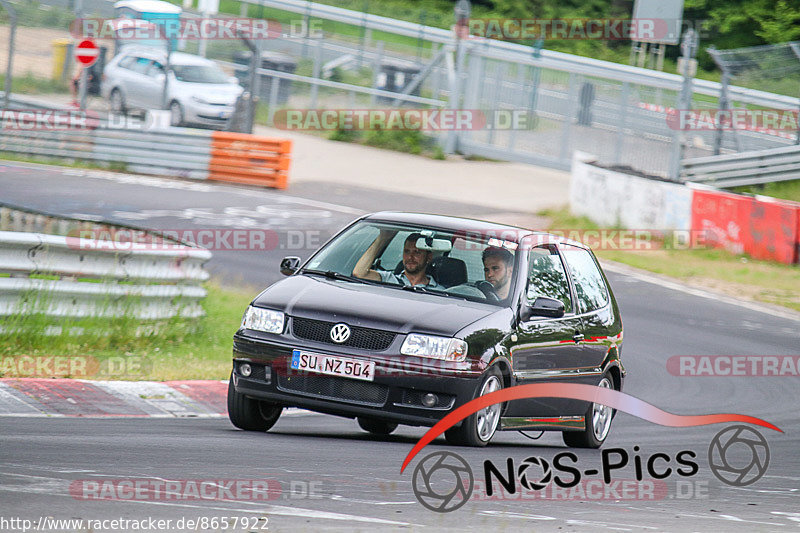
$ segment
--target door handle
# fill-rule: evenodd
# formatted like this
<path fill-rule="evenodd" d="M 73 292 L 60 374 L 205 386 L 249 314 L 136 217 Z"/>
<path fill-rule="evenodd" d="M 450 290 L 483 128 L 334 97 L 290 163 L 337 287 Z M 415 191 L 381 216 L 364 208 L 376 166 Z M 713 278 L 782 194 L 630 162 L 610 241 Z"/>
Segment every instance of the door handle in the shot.
<path fill-rule="evenodd" d="M 577 332 L 572 337 L 574 341 L 576 344 L 584 340 L 585 336 L 581 333 Z"/>

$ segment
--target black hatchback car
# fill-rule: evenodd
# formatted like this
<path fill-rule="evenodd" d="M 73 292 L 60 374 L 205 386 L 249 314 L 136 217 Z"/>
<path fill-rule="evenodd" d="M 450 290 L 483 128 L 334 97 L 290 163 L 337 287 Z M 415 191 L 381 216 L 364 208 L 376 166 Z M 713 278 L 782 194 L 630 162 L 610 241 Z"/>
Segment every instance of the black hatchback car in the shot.
<path fill-rule="evenodd" d="M 581 244 L 540 232 L 469 219 L 410 213 L 384 212 L 363 217 L 344 228 L 302 265 L 298 257 L 286 257 L 280 271 L 289 277 L 270 286 L 252 301 L 233 340 L 233 368 L 228 391 L 228 415 L 237 428 L 265 432 L 276 423 L 284 407 L 293 406 L 356 419 L 365 431 L 386 435 L 400 424 L 430 427 L 454 409 L 475 398 L 506 387 L 539 382 L 582 383 L 621 390 L 626 371 L 621 364 L 622 324 L 613 292 L 591 251 Z M 608 435 L 614 411 L 602 405 L 576 400 L 535 398 L 492 405 L 476 413 L 445 433 L 447 441 L 458 445 L 485 446 L 497 430 L 541 430 L 562 431 L 565 444 L 575 447 L 599 447 Z"/>

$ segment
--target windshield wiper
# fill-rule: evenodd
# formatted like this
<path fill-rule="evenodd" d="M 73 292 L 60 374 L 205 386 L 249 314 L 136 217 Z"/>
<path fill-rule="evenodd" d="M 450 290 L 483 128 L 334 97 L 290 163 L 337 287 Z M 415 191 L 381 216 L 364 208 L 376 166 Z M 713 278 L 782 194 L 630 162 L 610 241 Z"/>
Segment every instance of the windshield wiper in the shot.
<path fill-rule="evenodd" d="M 438 291 L 432 291 L 426 287 L 421 285 L 401 285 L 400 287 L 404 290 L 408 290 L 414 292 L 421 292 L 431 294 L 438 293 Z"/>
<path fill-rule="evenodd" d="M 370 280 L 367 280 L 353 276 L 346 275 L 332 270 L 325 270 L 327 271 L 312 269 L 304 269 L 302 273 L 321 275 L 327 278 L 337 280 L 342 280 L 363 283 L 375 283 Z"/>

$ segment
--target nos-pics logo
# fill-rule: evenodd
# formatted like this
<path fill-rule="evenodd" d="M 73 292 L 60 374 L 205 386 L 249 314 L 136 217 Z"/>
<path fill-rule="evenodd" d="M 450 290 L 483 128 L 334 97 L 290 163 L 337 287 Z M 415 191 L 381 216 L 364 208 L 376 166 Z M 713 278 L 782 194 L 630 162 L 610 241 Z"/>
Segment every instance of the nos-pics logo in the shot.
<path fill-rule="evenodd" d="M 466 504 L 473 494 L 475 482 L 474 475 L 468 463 L 458 454 L 446 450 L 428 454 L 418 463 L 413 472 L 412 487 L 417 500 L 425 507 L 435 512 L 444 513 L 456 510 Z M 739 487 L 753 484 L 765 474 L 769 464 L 770 454 L 766 439 L 757 431 L 747 426 L 739 425 L 726 428 L 715 435 L 708 448 L 708 463 L 713 474 L 725 484 Z M 516 473 L 520 486 L 529 491 L 537 491 L 545 489 L 555 477 L 549 461 L 539 457 L 528 457 L 519 466 Z"/>

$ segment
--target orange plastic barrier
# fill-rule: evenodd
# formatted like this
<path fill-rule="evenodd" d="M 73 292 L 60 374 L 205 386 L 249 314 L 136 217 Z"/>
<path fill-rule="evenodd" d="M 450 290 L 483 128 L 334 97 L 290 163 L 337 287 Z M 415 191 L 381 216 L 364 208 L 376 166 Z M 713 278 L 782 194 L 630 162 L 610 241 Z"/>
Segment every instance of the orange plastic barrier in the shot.
<path fill-rule="evenodd" d="M 211 137 L 211 156 L 208 179 L 212 180 L 264 186 L 282 189 L 287 188 L 292 144 L 290 140 L 270 138 L 247 134 L 231 132 L 214 132 Z"/>

